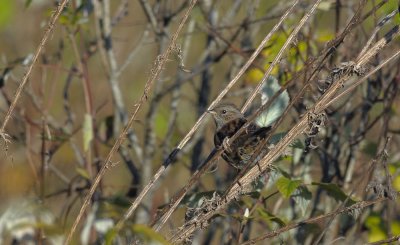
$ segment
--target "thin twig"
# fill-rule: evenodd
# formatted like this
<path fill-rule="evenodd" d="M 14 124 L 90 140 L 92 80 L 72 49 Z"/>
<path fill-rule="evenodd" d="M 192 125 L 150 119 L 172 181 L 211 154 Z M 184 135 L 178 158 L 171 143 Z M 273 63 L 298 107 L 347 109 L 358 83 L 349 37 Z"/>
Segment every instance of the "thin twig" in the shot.
<path fill-rule="evenodd" d="M 150 91 L 154 82 L 158 77 L 167 61 L 169 56 L 174 49 L 176 42 L 181 31 L 188 18 L 190 13 L 197 1 L 198 0 L 192 0 L 176 31 L 168 45 L 168 47 L 165 52 L 161 57 L 155 68 L 152 72 L 149 78 L 146 83 L 143 94 L 139 100 L 135 105 L 135 109 L 129 120 L 110 151 L 104 163 L 96 177 L 88 193 L 85 198 L 78 215 L 75 220 L 67 237 L 65 244 L 69 244 L 76 229 L 95 191 L 111 162 L 111 159 L 120 147 L 129 131 L 130 128 L 135 120 L 135 118 L 145 101 L 147 101 L 148 94 Z"/>
<path fill-rule="evenodd" d="M 305 14 L 284 44 L 271 64 L 261 80 L 248 99 L 242 108 L 241 112 L 245 112 L 250 106 L 252 102 L 258 94 L 265 81 L 267 80 L 272 70 L 280 61 L 283 54 L 286 50 L 292 43 L 300 30 L 312 15 L 322 0 L 316 0 L 311 9 Z"/>
<path fill-rule="evenodd" d="M 393 242 L 400 242 L 400 235 L 396 235 L 398 236 L 393 236 L 387 239 L 382 240 L 370 243 L 366 243 L 369 245 L 374 245 L 389 244 Z"/>
<path fill-rule="evenodd" d="M 276 230 L 267 233 L 262 235 L 243 243 L 240 244 L 245 245 L 247 245 L 254 244 L 263 240 L 277 236 L 282 233 L 302 226 L 303 225 L 308 224 L 319 223 L 324 220 L 333 216 L 335 216 L 339 214 L 346 213 L 350 212 L 354 210 L 358 210 L 384 201 L 388 199 L 386 198 L 378 198 L 378 199 L 371 201 L 361 201 L 354 204 L 348 207 L 342 208 L 339 210 L 315 217 L 292 224 L 288 225 Z"/>
<path fill-rule="evenodd" d="M 6 132 L 5 134 L 5 129 L 9 120 L 18 101 L 31 73 L 36 62 L 39 56 L 55 26 L 55 24 L 62 11 L 67 4 L 69 0 L 64 0 L 60 3 L 59 3 L 56 9 L 53 13 L 48 24 L 47 28 L 39 45 L 32 60 L 30 65 L 27 71 L 23 77 L 21 82 L 16 92 L 13 100 L 7 112 L 4 120 L 0 130 L 0 135 L 6 143 L 9 141 Z"/>

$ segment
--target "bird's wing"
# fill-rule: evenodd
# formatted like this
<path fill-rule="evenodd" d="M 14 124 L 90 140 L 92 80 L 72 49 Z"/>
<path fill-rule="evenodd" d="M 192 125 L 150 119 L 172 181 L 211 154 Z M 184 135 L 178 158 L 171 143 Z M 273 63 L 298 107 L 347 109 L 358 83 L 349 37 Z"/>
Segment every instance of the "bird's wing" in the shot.
<path fill-rule="evenodd" d="M 218 130 L 214 136 L 214 143 L 216 148 L 220 147 L 225 137 L 231 137 L 248 121 L 244 118 L 237 118 L 230 121 L 225 124 Z"/>
<path fill-rule="evenodd" d="M 255 152 L 259 143 L 268 136 L 269 131 L 270 133 L 271 127 L 261 127 L 263 128 L 259 128 L 251 134 L 248 135 L 248 137 L 242 138 L 245 140 L 242 142 L 238 142 L 238 154 L 240 158 L 242 161 L 246 161 L 250 160 L 250 159 Z"/>

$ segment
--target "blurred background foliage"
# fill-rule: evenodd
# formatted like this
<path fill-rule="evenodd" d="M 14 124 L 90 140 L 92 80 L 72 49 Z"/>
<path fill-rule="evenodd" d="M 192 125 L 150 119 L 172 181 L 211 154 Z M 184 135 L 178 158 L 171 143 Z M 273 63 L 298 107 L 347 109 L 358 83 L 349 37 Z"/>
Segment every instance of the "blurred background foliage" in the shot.
<path fill-rule="evenodd" d="M 35 67 L 6 131 L 11 137 L 11 144 L 2 144 L 0 166 L 0 242 L 8 244 L 61 244 L 82 204 L 84 196 L 142 93 L 146 82 L 187 7 L 188 1 L 71 0 L 58 20 L 54 31 Z M 214 170 L 206 173 L 159 234 L 146 225 L 184 184 L 213 148 L 214 124 L 208 118 L 163 177 L 145 198 L 139 211 L 126 225 L 123 234 L 114 234 L 112 228 L 167 156 L 182 139 L 213 100 L 233 77 L 292 2 L 273 0 L 219 1 L 203 0 L 193 10 L 182 34 L 178 40 L 179 45 L 148 95 L 148 100 L 138 114 L 131 133 L 116 156 L 100 185 L 74 239 L 75 244 L 129 244 L 133 239 L 164 244 L 170 231 L 182 225 L 187 206 L 193 207 L 214 191 L 224 191 L 236 173 L 220 158 Z M 252 194 L 244 197 L 215 219 L 208 229 L 195 234 L 193 242 L 199 244 L 231 244 L 243 242 L 264 233 L 334 211 L 345 201 L 346 206 L 362 201 L 389 197 L 388 191 L 400 191 L 399 85 L 400 68 L 397 62 L 386 66 L 348 97 L 327 109 L 328 123 L 317 139 L 317 148 L 306 152 L 303 138 L 290 149 L 292 153 L 279 159 L 273 172 Z M 16 89 L 41 39 L 57 1 L 31 0 L 1 0 L 0 5 L 0 119 L 4 117 Z M 400 234 L 399 202 L 395 200 L 386 200 L 351 214 L 340 214 L 327 226 L 325 222 L 305 225 L 265 241 L 267 243 L 312 244 L 326 228 L 322 243 L 331 244 L 338 239 L 345 244 L 379 241 Z M 281 86 L 295 79 L 288 92 L 292 100 L 306 81 L 306 76 L 298 77 L 296 72 L 302 71 L 310 58 L 317 56 L 327 43 L 338 35 L 354 14 L 359 1 L 324 0 L 272 73 Z M 365 44 L 379 20 L 398 7 L 397 1 L 368 0 L 362 11 L 364 16 L 375 7 L 380 6 L 350 33 L 324 66 L 317 79 L 290 111 L 277 130 L 284 134 L 319 96 L 318 84 L 343 62 L 354 60 Z M 229 93 L 225 100 L 241 106 L 258 83 L 293 29 L 313 2 L 301 1 L 294 12 L 274 35 L 251 67 Z M 372 67 L 400 47 L 396 40 L 376 57 Z M 390 24 L 379 32 L 377 39 L 400 20 L 397 15 Z M 105 17 L 110 21 L 111 36 L 105 35 Z M 254 103 L 252 111 L 262 102 L 260 95 Z M 388 166 L 391 179 L 387 178 L 384 166 Z M 387 155 L 385 160 L 379 154 L 383 148 Z M 386 137 L 391 137 L 389 145 L 385 148 Z M 373 173 L 366 170 L 375 163 Z M 105 1 L 111 5 L 106 13 Z"/>

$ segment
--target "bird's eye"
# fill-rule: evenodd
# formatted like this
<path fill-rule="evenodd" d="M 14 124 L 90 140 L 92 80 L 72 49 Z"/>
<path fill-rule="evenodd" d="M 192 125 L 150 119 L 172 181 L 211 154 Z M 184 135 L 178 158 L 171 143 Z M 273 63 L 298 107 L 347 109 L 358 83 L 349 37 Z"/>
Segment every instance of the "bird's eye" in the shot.
<path fill-rule="evenodd" d="M 226 114 L 227 111 L 226 110 L 222 110 L 222 114 Z"/>

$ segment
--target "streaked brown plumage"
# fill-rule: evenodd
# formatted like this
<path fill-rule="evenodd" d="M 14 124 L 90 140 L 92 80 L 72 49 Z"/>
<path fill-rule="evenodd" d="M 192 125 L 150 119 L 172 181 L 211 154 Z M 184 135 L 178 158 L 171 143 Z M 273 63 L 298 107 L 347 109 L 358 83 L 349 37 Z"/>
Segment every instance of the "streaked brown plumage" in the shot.
<path fill-rule="evenodd" d="M 260 127 L 253 123 L 251 123 L 236 140 L 230 143 L 229 149 L 225 149 L 222 155 L 223 159 L 236 169 L 241 169 L 246 166 L 257 148 L 260 141 L 267 137 L 271 127 Z M 213 116 L 216 126 L 216 132 L 214 136 L 214 143 L 216 148 L 220 148 L 223 144 L 226 137 L 232 137 L 247 121 L 243 114 L 239 111 L 235 105 L 231 104 L 222 104 L 217 106 L 208 112 Z"/>

